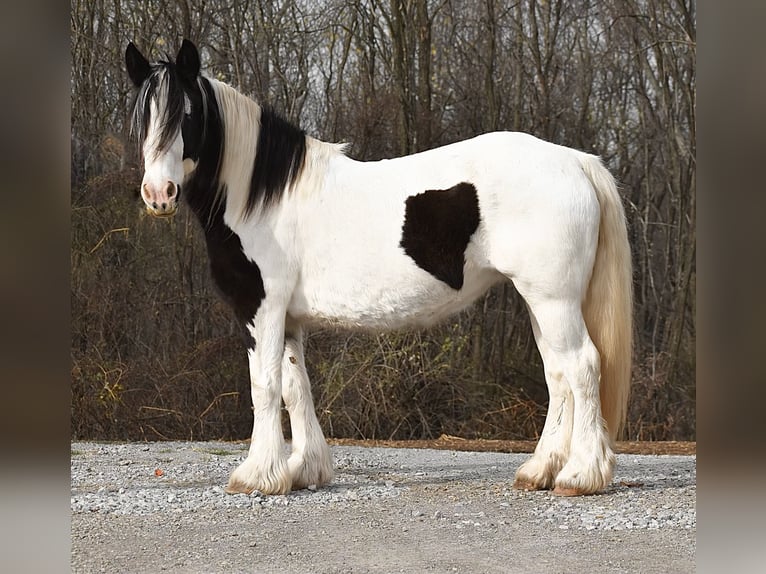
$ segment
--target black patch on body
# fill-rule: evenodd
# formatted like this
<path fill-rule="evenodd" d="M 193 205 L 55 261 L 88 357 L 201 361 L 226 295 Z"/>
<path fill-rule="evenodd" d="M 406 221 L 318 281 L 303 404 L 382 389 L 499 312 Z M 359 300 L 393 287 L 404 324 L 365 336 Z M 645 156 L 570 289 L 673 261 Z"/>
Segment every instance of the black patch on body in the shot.
<path fill-rule="evenodd" d="M 480 221 L 479 204 L 475 186 L 469 183 L 463 182 L 445 190 L 429 190 L 407 198 L 406 203 L 405 217 L 400 245 L 408 256 L 421 268 L 457 291 L 463 286 L 464 278 L 465 250 Z"/>
<path fill-rule="evenodd" d="M 245 213 L 250 214 L 261 203 L 265 208 L 279 200 L 286 188 L 300 173 L 305 160 L 306 150 L 306 136 L 305 131 L 293 125 L 269 107 L 262 107 L 255 160 L 251 177 L 250 188 Z"/>
<path fill-rule="evenodd" d="M 139 139 L 144 137 L 149 118 L 149 98 L 157 88 L 159 80 L 169 82 L 167 109 L 160 140 L 168 145 L 181 128 L 184 141 L 184 157 L 197 161 L 197 167 L 184 182 L 184 198 L 198 219 L 204 231 L 212 278 L 222 297 L 232 308 L 238 321 L 243 327 L 253 319 L 266 295 L 259 267 L 245 256 L 240 239 L 223 221 L 225 192 L 220 181 L 220 166 L 224 151 L 224 125 L 212 86 L 206 78 L 198 77 L 190 80 L 178 73 L 173 62 L 160 62 L 152 65 L 152 72 L 139 91 L 134 110 L 134 124 Z M 245 337 L 249 348 L 255 348 L 255 342 L 245 327 Z M 191 114 L 184 113 L 184 95 L 191 100 Z M 143 90 L 150 90 L 149 94 L 143 94 Z"/>

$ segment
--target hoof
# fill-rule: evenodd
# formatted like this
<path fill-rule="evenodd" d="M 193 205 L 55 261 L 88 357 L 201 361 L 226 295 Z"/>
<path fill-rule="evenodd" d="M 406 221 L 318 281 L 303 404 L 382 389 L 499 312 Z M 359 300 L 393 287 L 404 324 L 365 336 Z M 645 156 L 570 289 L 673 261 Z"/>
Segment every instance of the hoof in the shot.
<path fill-rule="evenodd" d="M 523 478 L 516 478 L 513 484 L 512 488 L 516 490 L 532 491 L 545 490 L 548 488 L 543 485 L 537 483 L 531 480 Z"/>
<path fill-rule="evenodd" d="M 245 484 L 238 481 L 229 481 L 224 489 L 227 494 L 243 494 L 250 495 L 257 489 L 248 487 Z"/>
<path fill-rule="evenodd" d="M 552 490 L 552 495 L 564 497 L 583 496 L 593 494 L 593 493 L 578 489 L 574 488 L 562 487 L 557 486 Z"/>
<path fill-rule="evenodd" d="M 256 491 L 264 495 L 280 495 L 289 493 L 291 489 L 291 482 L 285 460 L 279 459 L 264 462 L 258 460 L 254 457 L 248 457 L 230 475 L 225 491 L 230 494 L 251 494 Z"/>
<path fill-rule="evenodd" d="M 292 481 L 292 488 L 295 490 L 311 487 L 320 487 L 329 483 L 333 480 L 334 474 L 332 463 L 332 459 L 329 448 L 324 443 L 317 450 L 303 454 L 295 452 L 289 457 L 287 464 Z"/>

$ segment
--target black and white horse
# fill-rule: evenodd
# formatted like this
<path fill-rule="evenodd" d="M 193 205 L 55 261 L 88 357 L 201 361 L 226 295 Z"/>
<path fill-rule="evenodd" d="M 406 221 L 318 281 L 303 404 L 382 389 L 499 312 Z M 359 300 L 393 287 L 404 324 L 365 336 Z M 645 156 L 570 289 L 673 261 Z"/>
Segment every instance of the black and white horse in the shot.
<path fill-rule="evenodd" d="M 127 70 L 137 90 L 132 129 L 142 146 L 145 173 L 140 191 L 148 211 L 154 216 L 172 216 L 182 195 L 205 231 L 212 277 L 249 336 L 248 354 L 254 419 L 249 456 L 232 472 L 226 491 L 278 493 L 329 482 L 333 477 L 332 458 L 314 411 L 302 346 L 303 327 L 323 323 L 354 328 L 381 329 L 430 325 L 469 305 L 498 281 L 511 280 L 528 307 L 536 341 L 544 362 L 550 401 L 545 425 L 534 455 L 517 470 L 515 487 L 551 490 L 564 495 L 595 493 L 610 484 L 615 460 L 612 447 L 625 418 L 630 375 L 632 323 L 631 263 L 623 208 L 612 177 L 597 157 L 518 133 L 492 133 L 410 156 L 374 162 L 358 162 L 344 155 L 344 146 L 320 142 L 224 83 L 200 75 L 199 53 L 192 43 L 185 39 L 175 60 L 150 63 L 131 42 L 126 51 Z M 279 417 L 282 399 L 289 413 L 292 430 L 291 454 L 287 454 Z"/>

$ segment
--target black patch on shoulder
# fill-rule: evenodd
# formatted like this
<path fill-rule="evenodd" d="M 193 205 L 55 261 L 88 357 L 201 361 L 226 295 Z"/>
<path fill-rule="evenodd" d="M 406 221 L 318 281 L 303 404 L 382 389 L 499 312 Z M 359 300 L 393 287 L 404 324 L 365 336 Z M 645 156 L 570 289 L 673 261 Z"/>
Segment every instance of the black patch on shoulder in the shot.
<path fill-rule="evenodd" d="M 303 168 L 306 152 L 306 136 L 305 131 L 293 125 L 269 107 L 264 106 L 261 111 L 260 125 L 257 145 L 246 208 L 246 214 L 250 213 L 261 203 L 265 208 L 278 201 L 288 185 L 296 179 Z"/>
<path fill-rule="evenodd" d="M 463 269 L 465 262 L 465 250 L 480 221 L 478 196 L 474 185 L 463 182 L 445 190 L 429 190 L 407 198 L 405 216 L 400 245 L 408 256 L 412 258 L 418 266 L 456 290 L 461 288 L 464 280 Z"/>
<path fill-rule="evenodd" d="M 232 307 L 239 322 L 244 326 L 251 322 L 266 295 L 259 266 L 245 256 L 239 236 L 235 233 L 221 219 L 206 229 L 206 239 L 212 277 L 224 300 Z M 248 346 L 254 348 L 255 344 L 251 337 L 247 337 Z M 246 329 L 246 336 L 250 333 Z"/>

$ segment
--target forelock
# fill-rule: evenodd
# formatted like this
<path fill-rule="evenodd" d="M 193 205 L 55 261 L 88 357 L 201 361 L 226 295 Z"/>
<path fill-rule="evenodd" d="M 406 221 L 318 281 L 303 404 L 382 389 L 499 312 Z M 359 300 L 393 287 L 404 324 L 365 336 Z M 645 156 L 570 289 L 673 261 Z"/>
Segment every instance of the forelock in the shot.
<path fill-rule="evenodd" d="M 159 130 L 159 134 L 152 134 L 156 144 L 154 152 L 159 153 L 168 149 L 179 132 L 183 118 L 184 110 L 184 93 L 173 64 L 165 61 L 152 64 L 152 72 L 140 88 L 137 94 L 133 110 L 131 130 L 139 146 L 142 147 L 148 135 L 151 118 L 151 103 L 154 102 L 159 115 L 155 123 Z"/>

